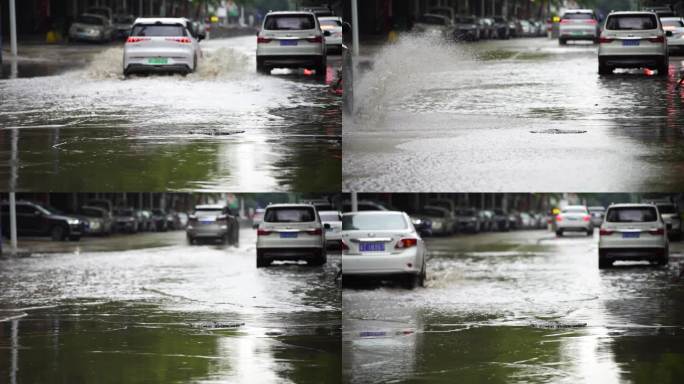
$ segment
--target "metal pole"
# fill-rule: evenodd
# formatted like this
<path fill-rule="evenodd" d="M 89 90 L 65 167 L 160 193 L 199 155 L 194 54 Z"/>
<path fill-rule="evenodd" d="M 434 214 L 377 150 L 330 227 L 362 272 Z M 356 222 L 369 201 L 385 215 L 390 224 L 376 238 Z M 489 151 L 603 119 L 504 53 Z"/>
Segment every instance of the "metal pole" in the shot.
<path fill-rule="evenodd" d="M 9 0 L 10 24 L 10 30 L 11 52 L 12 56 L 16 58 L 17 54 L 18 54 L 17 49 L 17 43 L 16 20 L 16 9 L 15 0 Z"/>
<path fill-rule="evenodd" d="M 16 217 L 16 201 L 14 192 L 9 192 L 10 204 L 10 226 L 11 250 L 12 254 L 15 254 L 17 250 L 17 225 L 16 227 L 17 222 Z"/>
<path fill-rule="evenodd" d="M 353 49 L 352 51 L 354 56 L 359 56 L 359 42 L 358 19 L 358 9 L 357 0 L 351 0 L 352 20 L 352 39 Z"/>
<path fill-rule="evenodd" d="M 354 212 L 358 211 L 358 197 L 357 192 L 353 191 L 355 192 L 351 192 L 351 211 Z"/>

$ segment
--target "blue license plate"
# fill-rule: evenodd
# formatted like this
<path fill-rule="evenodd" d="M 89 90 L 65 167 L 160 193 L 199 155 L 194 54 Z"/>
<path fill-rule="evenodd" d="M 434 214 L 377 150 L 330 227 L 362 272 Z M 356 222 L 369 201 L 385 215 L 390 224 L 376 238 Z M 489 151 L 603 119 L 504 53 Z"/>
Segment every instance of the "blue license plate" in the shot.
<path fill-rule="evenodd" d="M 624 232 L 622 237 L 625 238 L 638 238 L 640 237 L 640 233 L 638 232 Z"/>
<path fill-rule="evenodd" d="M 298 235 L 297 232 L 281 232 L 280 235 L 281 238 L 297 238 Z"/>
<path fill-rule="evenodd" d="M 381 252 L 385 250 L 385 244 L 381 242 L 368 242 L 364 243 L 360 243 L 359 248 L 360 252 Z"/>
<path fill-rule="evenodd" d="M 625 46 L 639 46 L 640 42 L 639 40 L 623 40 L 622 45 Z"/>
<path fill-rule="evenodd" d="M 296 40 L 281 40 L 280 43 L 281 46 L 296 46 L 298 45 L 298 41 Z"/>

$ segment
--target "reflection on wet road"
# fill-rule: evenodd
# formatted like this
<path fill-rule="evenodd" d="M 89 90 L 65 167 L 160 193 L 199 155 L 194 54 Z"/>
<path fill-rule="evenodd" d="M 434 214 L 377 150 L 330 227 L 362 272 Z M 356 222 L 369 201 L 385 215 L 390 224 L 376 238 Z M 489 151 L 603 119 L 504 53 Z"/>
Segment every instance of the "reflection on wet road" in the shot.
<path fill-rule="evenodd" d="M 636 263 L 617 263 L 615 268 L 599 271 L 597 265 L 597 237 L 572 236 L 556 239 L 550 231 L 522 231 L 429 240 L 428 283 L 426 288 L 408 291 L 388 283 L 346 286 L 343 292 L 343 377 L 352 383 L 393 382 L 475 382 L 651 383 L 655 380 L 662 383 L 680 382 L 684 365 L 684 282 L 678 279 L 684 246 L 673 242 L 670 267 L 662 268 Z"/>
<path fill-rule="evenodd" d="M 249 36 L 202 42 L 205 58 L 200 62 L 198 72 L 187 76 L 133 76 L 124 80 L 121 71 L 122 47 L 110 47 L 94 53 L 92 48 L 86 51 L 91 60 L 53 76 L 0 80 L 0 179 L 4 181 L 4 190 L 15 185 L 18 190 L 46 190 L 65 191 L 88 190 L 203 190 L 264 191 L 290 190 L 327 191 L 339 188 L 341 159 L 341 115 L 339 98 L 330 94 L 325 83 L 301 72 L 282 72 L 267 76 L 256 75 L 254 68 L 255 37 Z M 339 57 L 330 57 L 328 79 L 339 64 Z"/>
<path fill-rule="evenodd" d="M 241 245 L 237 248 L 216 245 L 186 246 L 184 232 L 169 233 L 166 242 L 174 244 L 161 247 L 133 249 L 117 252 L 86 252 L 35 255 L 25 258 L 0 259 L 0 367 L 0 377 L 13 383 L 36 382 L 204 382 L 315 383 L 340 381 L 340 290 L 334 279 L 339 256 L 330 255 L 326 267 L 311 267 L 286 263 L 259 270 L 255 267 L 255 235 L 253 230 L 241 230 Z"/>
<path fill-rule="evenodd" d="M 672 57 L 669 77 L 647 76 L 641 71 L 618 71 L 613 76 L 597 75 L 597 47 L 590 45 L 572 45 L 560 47 L 556 41 L 543 38 L 494 41 L 463 45 L 445 45 L 415 37 L 406 37 L 398 43 L 379 50 L 368 57 L 374 64 L 355 84 L 356 118 L 345 118 L 344 139 L 343 186 L 345 190 L 380 191 L 393 190 L 422 191 L 485 190 L 489 191 L 572 190 L 601 191 L 650 190 L 675 190 L 684 186 L 682 147 L 684 128 L 682 109 L 684 89 L 674 89 L 683 57 Z M 409 177 L 394 177 L 398 173 Z"/>

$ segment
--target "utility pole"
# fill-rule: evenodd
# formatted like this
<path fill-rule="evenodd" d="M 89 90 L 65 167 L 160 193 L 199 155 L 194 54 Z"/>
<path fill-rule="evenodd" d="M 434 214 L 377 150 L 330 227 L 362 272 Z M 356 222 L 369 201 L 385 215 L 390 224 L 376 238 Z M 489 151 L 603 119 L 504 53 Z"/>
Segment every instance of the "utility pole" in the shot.
<path fill-rule="evenodd" d="M 15 0 L 9 0 L 10 24 L 10 33 L 11 53 L 15 60 L 18 54 L 17 47 L 17 43 L 16 20 L 16 7 Z"/>
<path fill-rule="evenodd" d="M 357 0 L 351 0 L 352 22 L 352 32 L 353 56 L 359 56 L 359 41 L 358 18 L 358 7 Z"/>

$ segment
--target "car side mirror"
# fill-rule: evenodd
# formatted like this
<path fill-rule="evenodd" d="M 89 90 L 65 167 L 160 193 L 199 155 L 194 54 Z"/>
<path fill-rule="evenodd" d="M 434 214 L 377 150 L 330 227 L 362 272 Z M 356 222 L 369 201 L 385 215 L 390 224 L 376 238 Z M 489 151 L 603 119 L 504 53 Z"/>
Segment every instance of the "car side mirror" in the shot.
<path fill-rule="evenodd" d="M 331 225 L 329 223 L 325 223 L 324 225 L 324 229 L 326 229 L 326 230 L 331 228 Z"/>
<path fill-rule="evenodd" d="M 671 37 L 673 36 L 673 32 L 668 30 L 668 31 L 665 32 L 665 34 L 667 37 Z"/>
<path fill-rule="evenodd" d="M 327 30 L 323 32 L 323 36 L 327 37 L 331 36 L 331 32 Z"/>

